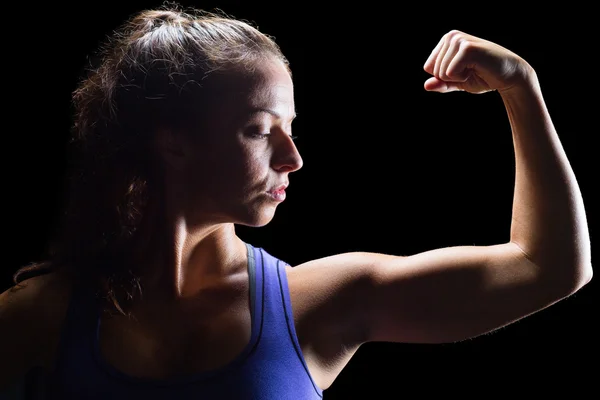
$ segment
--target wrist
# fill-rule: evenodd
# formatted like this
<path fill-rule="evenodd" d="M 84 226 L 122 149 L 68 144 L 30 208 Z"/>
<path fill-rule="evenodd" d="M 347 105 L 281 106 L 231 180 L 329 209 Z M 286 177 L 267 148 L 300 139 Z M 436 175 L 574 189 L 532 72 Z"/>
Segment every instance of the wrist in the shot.
<path fill-rule="evenodd" d="M 518 67 L 519 71 L 517 73 L 513 83 L 507 87 L 502 89 L 498 89 L 498 93 L 506 100 L 537 92 L 539 91 L 539 84 L 536 72 L 527 62 L 523 61 L 523 63 Z"/>

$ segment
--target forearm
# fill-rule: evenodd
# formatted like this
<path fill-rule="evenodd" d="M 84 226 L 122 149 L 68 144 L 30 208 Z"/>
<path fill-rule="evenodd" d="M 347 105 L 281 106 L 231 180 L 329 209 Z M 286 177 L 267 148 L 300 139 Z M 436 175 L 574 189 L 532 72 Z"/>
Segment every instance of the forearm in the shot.
<path fill-rule="evenodd" d="M 547 110 L 534 71 L 525 84 L 519 85 L 501 93 L 508 115 L 512 129 L 516 163 L 516 173 L 510 237 L 511 241 L 519 245 L 532 261 L 543 268 L 550 268 L 554 271 L 547 271 L 557 278 L 574 279 L 569 283 L 578 287 L 588 281 L 591 276 L 591 255 L 589 234 L 582 196 L 574 174 Z"/>

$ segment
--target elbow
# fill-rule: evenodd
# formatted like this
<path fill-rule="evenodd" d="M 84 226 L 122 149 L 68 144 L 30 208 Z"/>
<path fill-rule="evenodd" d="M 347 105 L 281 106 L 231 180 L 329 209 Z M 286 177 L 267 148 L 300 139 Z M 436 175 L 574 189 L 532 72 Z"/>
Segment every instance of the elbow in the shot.
<path fill-rule="evenodd" d="M 582 287 L 586 285 L 592 280 L 593 276 L 593 269 L 591 263 L 586 266 L 586 267 L 581 269 L 581 271 L 579 279 L 578 278 L 579 285 L 577 289 L 578 290 Z"/>
<path fill-rule="evenodd" d="M 585 286 L 590 282 L 593 276 L 593 270 L 591 264 L 587 264 L 587 265 L 576 268 L 566 277 L 563 276 L 559 281 L 563 284 L 558 284 L 555 286 L 561 287 L 562 291 L 563 297 L 567 297 L 577 292 Z"/>

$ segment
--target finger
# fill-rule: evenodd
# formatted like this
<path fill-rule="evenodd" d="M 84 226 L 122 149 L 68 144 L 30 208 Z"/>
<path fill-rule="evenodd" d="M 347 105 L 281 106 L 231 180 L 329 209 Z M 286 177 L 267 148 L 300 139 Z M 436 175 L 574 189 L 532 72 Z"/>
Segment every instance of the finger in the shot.
<path fill-rule="evenodd" d="M 449 66 L 456 58 L 460 53 L 459 51 L 462 40 L 460 35 L 455 35 L 448 41 L 450 42 L 449 47 L 442 60 L 440 64 L 439 78 L 445 81 L 455 81 L 455 75 L 449 72 Z"/>
<path fill-rule="evenodd" d="M 441 63 L 443 59 L 444 58 L 449 46 L 449 34 L 444 35 L 444 42 L 440 51 L 436 58 L 435 62 L 434 71 L 433 75 L 438 78 L 440 78 L 440 74 L 439 76 L 440 71 Z"/>
<path fill-rule="evenodd" d="M 459 83 L 447 82 L 439 79 L 435 77 L 431 77 L 425 81 L 424 85 L 424 89 L 428 91 L 443 93 L 447 93 L 450 92 L 463 90 Z"/>
<path fill-rule="evenodd" d="M 446 90 L 447 86 L 446 82 L 443 81 L 435 77 L 430 77 L 432 78 L 427 79 L 424 84 L 424 89 L 428 91 L 438 92 L 442 92 L 442 93 Z"/>
<path fill-rule="evenodd" d="M 470 72 L 469 67 L 470 63 L 469 56 L 468 58 L 469 53 L 467 50 L 467 44 L 464 42 L 457 46 L 458 50 L 457 52 L 448 65 L 446 69 L 446 73 L 449 78 L 449 80 L 457 82 L 465 82 L 469 77 Z"/>
<path fill-rule="evenodd" d="M 433 75 L 433 71 L 436 59 L 438 54 L 441 49 L 444 42 L 444 37 L 442 37 L 442 38 L 438 43 L 434 49 L 430 54 L 423 67 L 426 72 Z"/>

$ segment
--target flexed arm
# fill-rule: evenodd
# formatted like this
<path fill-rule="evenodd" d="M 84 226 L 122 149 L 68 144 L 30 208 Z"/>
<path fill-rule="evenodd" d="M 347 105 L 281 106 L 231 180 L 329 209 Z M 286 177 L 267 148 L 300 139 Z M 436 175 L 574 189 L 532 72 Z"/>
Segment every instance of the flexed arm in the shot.
<path fill-rule="evenodd" d="M 341 332 L 341 340 L 349 347 L 369 341 L 436 343 L 460 341 L 490 332 L 543 309 L 571 295 L 586 285 L 592 277 L 589 235 L 582 198 L 574 175 L 546 108 L 535 71 L 525 60 L 500 45 L 457 31 L 451 31 L 443 37 L 424 65 L 424 69 L 433 76 L 423 84 L 426 90 L 444 93 L 459 90 L 476 94 L 497 91 L 504 101 L 512 129 L 516 159 L 516 175 L 510 239 L 505 243 L 483 246 L 457 246 L 434 249 L 409 256 L 401 256 L 363 252 L 344 253 L 304 263 L 290 271 L 290 278 L 311 293 L 312 303 L 308 302 L 303 306 L 312 309 L 328 332 Z"/>
<path fill-rule="evenodd" d="M 546 107 L 535 71 L 526 61 L 512 52 L 494 43 L 457 31 L 451 31 L 443 37 L 424 65 L 424 69 L 433 76 L 425 82 L 425 90 L 444 92 L 462 90 L 472 93 L 482 93 L 493 90 L 498 91 L 504 102 L 511 125 L 516 161 L 516 174 L 510 240 L 519 246 L 536 265 L 552 268 L 551 276 L 576 288 L 590 279 L 591 269 L 590 240 L 582 197 L 575 177 Z"/>

